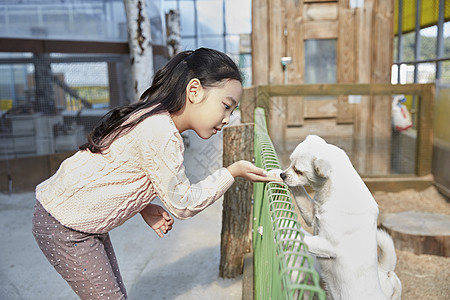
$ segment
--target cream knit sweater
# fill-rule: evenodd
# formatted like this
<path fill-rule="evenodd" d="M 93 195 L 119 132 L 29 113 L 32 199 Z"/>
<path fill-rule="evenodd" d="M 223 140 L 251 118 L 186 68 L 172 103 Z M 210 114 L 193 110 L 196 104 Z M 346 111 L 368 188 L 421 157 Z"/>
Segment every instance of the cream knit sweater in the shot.
<path fill-rule="evenodd" d="M 168 113 L 164 112 L 147 118 L 134 128 L 113 142 L 109 149 L 102 154 L 93 154 L 89 150 L 79 151 L 64 161 L 54 175 L 36 187 L 36 198 L 51 215 L 67 227 L 89 233 L 105 233 L 120 225 L 146 207 L 157 195 L 170 212 L 179 219 L 189 218 L 195 215 L 213 203 L 224 194 L 235 180 L 226 168 L 221 168 L 197 184 L 190 184 L 185 174 L 183 163 L 184 148 L 182 138 Z M 142 110 L 139 115 L 147 112 Z"/>

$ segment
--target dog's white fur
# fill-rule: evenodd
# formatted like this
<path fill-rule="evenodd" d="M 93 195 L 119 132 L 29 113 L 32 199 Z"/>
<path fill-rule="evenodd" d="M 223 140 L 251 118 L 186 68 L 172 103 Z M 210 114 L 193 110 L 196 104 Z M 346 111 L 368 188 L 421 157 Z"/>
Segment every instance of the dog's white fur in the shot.
<path fill-rule="evenodd" d="M 279 174 L 289 186 L 310 185 L 315 192 L 312 209 L 300 207 L 301 214 L 308 226 L 312 226 L 313 236 L 305 236 L 305 241 L 311 254 L 315 255 L 320 266 L 320 271 L 329 299 L 356 300 L 381 299 L 400 299 L 401 289 L 401 283 L 394 271 L 396 263 L 396 256 L 392 239 L 383 231 L 377 229 L 378 206 L 368 189 L 352 165 L 347 155 L 342 149 L 327 143 L 321 138 L 311 134 L 301 143 L 297 147 L 292 154 L 290 167 Z M 377 245 L 381 251 L 380 259 L 377 254 Z"/>

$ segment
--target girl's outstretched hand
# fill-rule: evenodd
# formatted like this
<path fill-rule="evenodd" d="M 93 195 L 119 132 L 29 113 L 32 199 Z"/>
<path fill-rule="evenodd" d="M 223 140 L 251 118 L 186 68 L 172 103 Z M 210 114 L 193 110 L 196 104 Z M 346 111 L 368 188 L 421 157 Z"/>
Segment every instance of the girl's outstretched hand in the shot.
<path fill-rule="evenodd" d="M 144 220 L 161 238 L 171 230 L 173 225 L 174 221 L 170 214 L 160 206 L 155 204 L 150 203 L 140 212 Z"/>
<path fill-rule="evenodd" d="M 275 174 L 270 174 L 263 169 L 257 167 L 250 162 L 245 160 L 241 160 L 232 164 L 227 168 L 233 177 L 241 177 L 247 180 L 254 182 L 268 182 L 275 181 L 280 182 L 282 181 L 280 177 L 275 176 Z"/>

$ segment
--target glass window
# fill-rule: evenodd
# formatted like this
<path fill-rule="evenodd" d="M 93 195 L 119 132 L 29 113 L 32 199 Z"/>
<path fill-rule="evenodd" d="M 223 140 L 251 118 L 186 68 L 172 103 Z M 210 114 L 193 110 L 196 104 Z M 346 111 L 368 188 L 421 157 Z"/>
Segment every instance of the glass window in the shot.
<path fill-rule="evenodd" d="M 124 5 L 122 0 L 97 0 L 75 1 L 35 1 L 27 0 L 16 4 L 12 0 L 7 4 L 0 4 L 0 37 L 39 38 L 73 40 L 85 40 L 106 41 L 119 40 L 126 41 L 127 36 L 123 34 L 123 25 L 126 21 Z"/>
<path fill-rule="evenodd" d="M 443 61 L 442 64 L 442 79 L 441 77 L 442 82 L 450 83 L 450 61 Z M 449 100 L 450 102 L 450 99 L 448 99 Z"/>
<path fill-rule="evenodd" d="M 246 33 L 251 34 L 251 1 L 233 0 L 226 0 L 225 2 L 226 8 L 225 6 L 226 18 L 226 34 L 239 34 Z"/>
<path fill-rule="evenodd" d="M 222 0 L 213 0 L 211 1 L 197 1 L 198 17 L 198 29 L 199 35 L 218 34 L 223 34 L 223 6 Z"/>
<path fill-rule="evenodd" d="M 322 40 L 305 40 L 305 84 L 328 83 L 336 83 L 336 39 L 324 39 Z"/>
<path fill-rule="evenodd" d="M 0 115 L 4 112 L 12 108 L 16 104 L 24 104 L 27 99 L 27 93 L 29 92 L 27 88 L 27 64 L 15 64 L 13 65 L 0 65 Z M 3 130 L 0 128 L 0 132 Z"/>
<path fill-rule="evenodd" d="M 444 42 L 444 57 L 449 57 L 450 55 L 450 22 L 446 22 L 445 24 L 444 22 L 444 27 L 443 31 L 444 39 L 443 44 Z"/>
<path fill-rule="evenodd" d="M 222 37 L 201 37 L 201 35 L 198 39 L 198 47 L 205 47 L 215 49 L 220 51 L 224 51 L 224 41 Z"/>
<path fill-rule="evenodd" d="M 180 1 L 179 3 L 180 7 L 181 29 L 181 34 L 185 36 L 190 36 L 195 35 L 195 16 L 194 3 L 191 1 Z"/>
<path fill-rule="evenodd" d="M 238 35 L 227 35 L 226 38 L 226 49 L 227 53 L 231 53 L 236 54 L 240 53 L 240 36 Z"/>
<path fill-rule="evenodd" d="M 182 37 L 181 42 L 181 50 L 194 50 L 198 47 L 197 46 L 196 38 L 192 37 Z"/>
<path fill-rule="evenodd" d="M 239 66 L 241 71 L 244 78 L 243 84 L 245 87 L 250 86 L 251 86 L 252 82 L 252 58 L 251 54 L 240 54 L 239 57 Z"/>
<path fill-rule="evenodd" d="M 164 9 L 166 12 L 173 9 L 174 10 L 178 9 L 178 7 L 177 2 L 179 1 L 174 1 L 168 0 L 164 2 Z"/>
<path fill-rule="evenodd" d="M 428 59 L 432 59 L 436 58 L 437 35 L 437 26 L 433 26 L 420 30 L 421 39 L 420 52 L 420 57 L 417 59 L 421 60 Z"/>

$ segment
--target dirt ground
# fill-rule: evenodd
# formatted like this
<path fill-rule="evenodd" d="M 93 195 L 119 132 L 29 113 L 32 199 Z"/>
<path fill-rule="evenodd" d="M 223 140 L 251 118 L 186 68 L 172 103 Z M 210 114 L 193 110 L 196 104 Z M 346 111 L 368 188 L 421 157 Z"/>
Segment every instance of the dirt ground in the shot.
<path fill-rule="evenodd" d="M 439 300 L 450 299 L 450 257 L 444 257 L 432 255 L 416 255 L 407 251 L 396 250 L 397 256 L 397 265 L 395 271 L 402 283 L 402 300 L 418 299 Z M 419 192 L 412 190 L 408 190 L 397 193 L 375 192 L 374 197 L 379 206 L 380 214 L 407 211 L 412 211 L 433 212 L 443 214 L 450 215 L 450 204 L 433 186 L 423 191 Z"/>

